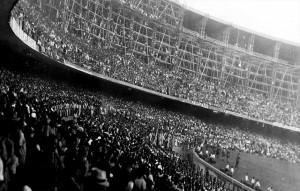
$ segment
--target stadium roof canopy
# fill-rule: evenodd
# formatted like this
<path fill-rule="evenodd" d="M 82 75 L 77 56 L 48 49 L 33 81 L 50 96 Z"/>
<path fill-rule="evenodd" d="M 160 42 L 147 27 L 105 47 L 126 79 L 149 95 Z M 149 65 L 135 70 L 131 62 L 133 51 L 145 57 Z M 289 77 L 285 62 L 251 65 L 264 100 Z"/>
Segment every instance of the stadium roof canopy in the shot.
<path fill-rule="evenodd" d="M 300 1 L 296 0 L 278 0 L 274 1 L 266 0 L 218 0 L 204 0 L 200 1 L 186 0 L 170 0 L 195 13 L 216 21 L 250 33 L 253 33 L 259 36 L 295 46 L 300 47 Z M 265 6 L 263 7 L 270 6 L 270 9 L 265 9 L 266 12 L 262 15 L 262 8 L 254 10 L 250 9 L 256 6 Z M 268 23 L 264 22 L 270 17 L 274 17 L 274 21 Z M 276 14 L 279 6 L 285 6 L 282 10 Z M 267 26 L 262 29 L 257 27 L 262 25 Z M 250 5 L 249 10 L 244 7 Z M 249 19 L 250 13 L 253 18 Z M 273 30 L 274 27 L 278 28 L 278 30 Z M 218 10 L 221 6 L 222 6 L 222 10 Z M 232 6 L 235 2 L 237 5 Z M 235 9 L 240 7 L 240 10 Z M 287 22 L 282 22 L 283 19 Z M 291 16 L 295 16 L 292 19 Z M 270 26 L 276 24 L 276 26 Z M 223 6 L 228 4 L 228 6 Z"/>

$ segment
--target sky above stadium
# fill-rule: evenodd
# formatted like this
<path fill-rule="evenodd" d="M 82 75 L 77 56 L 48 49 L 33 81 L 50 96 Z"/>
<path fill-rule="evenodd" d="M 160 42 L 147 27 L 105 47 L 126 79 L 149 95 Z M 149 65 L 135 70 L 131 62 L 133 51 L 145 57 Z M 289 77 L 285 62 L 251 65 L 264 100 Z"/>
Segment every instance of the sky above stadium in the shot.
<path fill-rule="evenodd" d="M 186 5 L 209 15 L 220 19 L 228 22 L 234 25 L 244 27 L 254 31 L 285 40 L 286 40 L 300 44 L 300 0 L 177 0 Z"/>

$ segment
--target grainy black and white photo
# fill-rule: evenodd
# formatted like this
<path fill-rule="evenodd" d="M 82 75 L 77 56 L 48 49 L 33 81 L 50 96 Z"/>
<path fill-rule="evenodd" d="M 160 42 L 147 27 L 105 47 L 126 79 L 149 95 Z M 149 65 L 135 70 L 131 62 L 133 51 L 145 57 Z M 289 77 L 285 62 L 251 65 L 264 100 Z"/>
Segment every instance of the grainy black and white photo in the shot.
<path fill-rule="evenodd" d="M 0 0 L 0 191 L 300 191 L 300 0 Z"/>

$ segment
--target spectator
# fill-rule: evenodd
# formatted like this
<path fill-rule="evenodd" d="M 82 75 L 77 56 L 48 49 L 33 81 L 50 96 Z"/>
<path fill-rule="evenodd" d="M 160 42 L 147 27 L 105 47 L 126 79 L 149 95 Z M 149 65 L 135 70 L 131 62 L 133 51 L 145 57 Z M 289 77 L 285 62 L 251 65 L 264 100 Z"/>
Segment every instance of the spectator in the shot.
<path fill-rule="evenodd" d="M 254 187 L 255 190 L 260 190 L 261 188 L 261 186 L 259 180 L 257 178 L 257 180 Z"/>
<path fill-rule="evenodd" d="M 238 168 L 240 159 L 240 154 L 239 152 L 236 158 L 235 168 Z"/>
<path fill-rule="evenodd" d="M 107 179 L 106 172 L 106 171 L 101 170 L 97 168 L 92 168 L 91 170 L 91 174 L 85 186 L 85 190 L 90 191 L 104 191 L 108 189 L 109 187 L 109 183 Z"/>
<path fill-rule="evenodd" d="M 244 178 L 244 179 L 241 180 L 241 182 L 247 185 L 249 185 L 249 177 L 247 172 Z"/>
<path fill-rule="evenodd" d="M 225 172 L 228 173 L 230 172 L 230 167 L 229 163 L 227 163 L 225 168 Z"/>
<path fill-rule="evenodd" d="M 147 190 L 147 186 L 146 181 L 144 177 L 145 175 L 144 170 L 143 168 L 139 168 L 137 172 L 137 176 L 135 180 L 134 181 L 133 191 L 145 191 Z"/>
<path fill-rule="evenodd" d="M 256 182 L 256 181 L 255 177 L 252 177 L 251 182 L 251 187 L 254 188 L 255 188 Z"/>
<path fill-rule="evenodd" d="M 234 174 L 234 168 L 232 166 L 230 169 L 230 176 L 233 176 Z"/>

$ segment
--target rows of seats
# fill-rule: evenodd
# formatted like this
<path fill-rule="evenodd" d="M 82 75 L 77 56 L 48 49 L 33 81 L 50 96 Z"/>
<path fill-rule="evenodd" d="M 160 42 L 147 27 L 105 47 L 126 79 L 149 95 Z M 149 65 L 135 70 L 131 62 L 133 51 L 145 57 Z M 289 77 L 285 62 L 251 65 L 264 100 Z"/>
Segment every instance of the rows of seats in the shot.
<path fill-rule="evenodd" d="M 194 117 L 112 97 L 100 92 L 94 92 L 83 88 L 71 87 L 65 84 L 13 72 L 1 68 L 0 119 L 5 128 L 1 129 L 1 160 L 3 169 L 0 181 L 0 190 L 19 190 L 23 189 L 44 190 L 119 190 L 227 190 L 228 186 L 220 180 L 212 177 L 202 171 L 194 171 L 188 161 L 180 159 L 178 155 L 170 150 L 178 140 L 180 142 L 187 141 L 198 146 L 199 142 L 194 142 L 195 134 L 198 140 L 205 140 L 205 145 L 213 148 L 213 155 L 218 149 L 228 151 L 232 150 L 285 160 L 295 163 L 300 161 L 300 152 L 299 145 L 292 143 L 283 143 L 277 139 L 263 136 L 255 133 L 234 128 L 225 128 L 219 124 L 205 122 Z M 109 49 L 93 49 L 83 41 L 72 35 L 67 36 L 55 30 L 55 24 L 46 19 L 38 21 L 34 18 L 40 18 L 35 9 L 19 9 L 12 13 L 27 34 L 31 36 L 38 42 L 41 51 L 50 57 L 62 61 L 69 60 L 81 66 L 108 76 L 125 81 L 163 93 L 198 102 L 200 96 L 202 102 L 242 113 L 246 110 L 256 109 L 258 113 L 254 117 L 260 118 L 269 109 L 274 109 L 273 118 L 277 117 L 280 121 L 289 119 L 288 113 L 258 96 L 249 101 L 262 100 L 249 107 L 241 107 L 240 102 L 246 104 L 248 97 L 244 95 L 244 91 L 231 87 L 220 89 L 213 82 L 203 81 L 195 81 L 185 70 L 173 70 L 157 63 L 146 64 L 139 59 L 128 56 L 122 56 L 118 51 Z M 28 176 L 29 171 L 34 176 Z M 263 110 L 257 109 L 259 105 Z"/>
<path fill-rule="evenodd" d="M 224 111 L 226 110 L 235 112 L 246 116 L 271 122 L 277 122 L 285 125 L 298 126 L 299 112 L 292 102 L 277 102 L 261 94 L 252 93 L 239 86 L 236 86 L 234 82 L 225 86 L 216 81 L 206 80 L 201 76 L 178 67 L 173 66 L 160 63 L 155 60 L 146 61 L 145 57 L 129 53 L 126 54 L 117 48 L 112 47 L 112 42 L 104 40 L 95 45 L 91 41 L 88 37 L 92 36 L 85 33 L 88 38 L 81 37 L 79 38 L 73 30 L 65 31 L 60 30 L 59 23 L 55 22 L 44 16 L 39 8 L 30 4 L 21 1 L 18 8 L 13 11 L 14 18 L 16 18 L 26 33 L 33 37 L 36 41 L 40 48 L 40 51 L 57 60 L 62 61 L 66 60 L 104 75 L 157 91 L 161 93 L 177 97 L 201 104 L 214 106 Z"/>
<path fill-rule="evenodd" d="M 202 171 L 194 171 L 189 163 L 170 150 L 178 142 L 188 142 L 195 144 L 194 140 L 195 134 L 198 140 L 205 140 L 206 145 L 226 151 L 234 150 L 287 160 L 294 162 L 299 162 L 299 146 L 291 143 L 284 144 L 277 140 L 241 130 L 225 128 L 218 124 L 205 122 L 194 117 L 153 107 L 139 103 L 124 100 L 112 97 L 101 92 L 93 91 L 79 87 L 71 87 L 62 82 L 58 83 L 51 80 L 43 79 L 26 74 L 21 74 L 1 68 L 0 120 L 2 125 L 1 132 L 1 154 L 2 170 L 0 175 L 1 181 L 1 190 L 19 190 L 23 187 L 35 190 L 69 190 L 88 190 L 99 189 L 99 185 L 110 190 L 132 190 L 132 187 L 145 185 L 148 190 L 202 190 L 226 190 L 227 186 L 222 181 L 209 176 Z M 31 176 L 26 175 L 30 172 Z"/>
<path fill-rule="evenodd" d="M 189 163 L 171 150 L 175 133 L 185 135 L 184 131 L 172 124 L 170 116 L 176 119 L 180 114 L 173 113 L 149 107 L 145 105 L 121 100 L 104 94 L 77 87 L 71 87 L 65 84 L 43 79 L 26 74 L 21 74 L 1 68 L 0 120 L 2 125 L 0 139 L 1 143 L 0 150 L 1 167 L 0 182 L 1 190 L 86 190 L 90 191 L 99 190 L 217 190 L 227 191 L 225 183 L 206 174 L 202 171 L 195 171 Z"/>
<path fill-rule="evenodd" d="M 189 79 L 189 75 L 183 71 L 170 71 L 153 63 L 146 66 L 141 61 L 131 58 L 124 62 L 124 57 L 111 50 L 98 50 L 92 49 L 97 57 L 96 61 L 86 53 L 89 49 L 78 39 L 69 35 L 72 39 L 72 43 L 68 41 L 63 41 L 68 38 L 59 36 L 54 32 L 55 26 L 51 25 L 51 29 L 47 27 L 47 20 L 40 20 L 41 29 L 46 31 L 38 30 L 38 23 L 29 23 L 29 19 L 20 19 L 21 25 L 24 26 L 24 31 L 30 34 L 30 31 L 37 31 L 31 35 L 34 37 L 40 37 L 45 38 L 42 48 L 44 53 L 51 57 L 63 61 L 65 57 L 72 58 L 83 67 L 93 70 L 97 70 L 101 73 L 119 79 L 142 86 L 146 84 L 150 85 L 155 90 L 164 93 L 173 92 L 177 97 L 188 98 L 184 95 L 193 95 L 189 91 L 193 85 L 186 82 L 180 78 L 178 74 L 184 75 Z M 258 135 L 247 134 L 249 132 L 230 130 L 230 132 L 215 125 L 211 125 L 209 132 L 197 132 L 206 136 L 220 137 L 220 140 L 216 139 L 211 139 L 208 143 L 211 145 L 221 144 L 224 149 L 233 148 L 237 148 L 241 151 L 251 153 L 255 153 L 271 157 L 283 159 L 295 162 L 298 162 L 298 150 L 296 146 L 292 144 L 288 144 L 281 146 L 282 144 L 271 139 L 260 137 L 271 144 L 264 144 L 264 141 L 255 141 Z M 197 88 L 202 85 L 203 89 L 198 92 L 198 96 L 207 99 L 216 104 L 222 99 L 218 95 L 211 96 L 210 92 L 221 91 L 220 94 L 224 97 L 229 97 L 231 101 L 226 100 L 231 107 L 238 107 L 234 103 L 240 99 L 227 94 L 225 89 L 218 90 L 210 81 L 204 84 L 198 84 Z M 167 82 L 171 86 L 175 79 L 179 81 L 173 85 L 180 88 L 183 95 L 171 89 L 163 84 Z M 24 18 L 30 13 L 13 12 L 17 15 L 22 14 Z M 169 79 L 167 80 L 157 80 L 156 76 Z M 233 140 L 240 136 L 239 145 Z M 34 12 L 36 18 L 40 18 L 38 12 Z M 239 92 L 239 90 L 233 89 L 228 89 L 232 92 Z M 205 125 L 201 122 L 198 126 L 205 128 Z M 33 9 L 24 10 L 31 12 Z M 177 123 L 179 118 L 174 119 Z M 234 139 L 228 142 L 227 139 Z M 139 75 L 143 72 L 143 76 Z M 278 113 L 273 111 L 274 114 Z"/>

